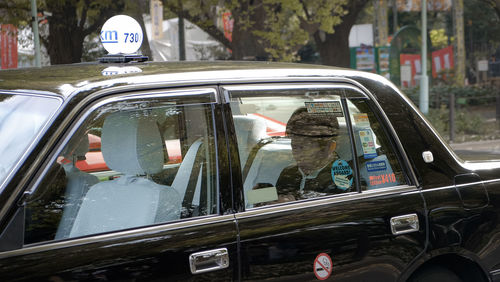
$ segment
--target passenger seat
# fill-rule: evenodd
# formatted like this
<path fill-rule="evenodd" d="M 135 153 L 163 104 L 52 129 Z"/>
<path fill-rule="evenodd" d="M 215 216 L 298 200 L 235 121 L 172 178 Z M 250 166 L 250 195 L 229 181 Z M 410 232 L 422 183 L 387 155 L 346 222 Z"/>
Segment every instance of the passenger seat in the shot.
<path fill-rule="evenodd" d="M 105 120 L 102 129 L 102 151 L 105 162 L 110 169 L 123 173 L 120 177 L 110 181 L 101 182 L 91 187 L 83 201 L 70 234 L 70 237 L 80 236 L 154 224 L 179 219 L 181 207 L 181 199 L 178 193 L 171 187 L 157 184 L 146 176 L 162 171 L 164 162 L 162 139 L 159 130 L 155 121 L 131 112 L 117 112 L 109 115 Z"/>

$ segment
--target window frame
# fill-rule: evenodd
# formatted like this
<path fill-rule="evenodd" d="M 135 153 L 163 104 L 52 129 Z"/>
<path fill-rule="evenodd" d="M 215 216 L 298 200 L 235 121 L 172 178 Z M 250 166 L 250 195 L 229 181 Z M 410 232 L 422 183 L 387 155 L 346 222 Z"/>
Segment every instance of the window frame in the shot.
<path fill-rule="evenodd" d="M 221 201 L 231 201 L 231 199 L 221 199 L 220 171 L 219 150 L 220 150 L 218 142 L 220 129 L 216 122 L 216 106 L 219 102 L 218 92 L 217 87 L 208 85 L 201 87 L 183 87 L 167 89 L 153 90 L 140 90 L 123 93 L 114 93 L 108 96 L 103 96 L 78 108 L 78 113 L 73 116 L 68 118 L 65 128 L 59 131 L 61 134 L 55 143 L 51 147 L 48 155 L 34 174 L 33 178 L 25 187 L 22 198 L 18 201 L 19 205 L 18 209 L 24 215 L 22 219 L 24 223 L 25 217 L 25 209 L 26 203 L 35 192 L 48 174 L 52 166 L 76 132 L 86 122 L 89 117 L 104 106 L 114 103 L 135 100 L 142 100 L 162 99 L 165 101 L 169 99 L 176 99 L 181 102 L 174 105 L 178 106 L 185 106 L 206 105 L 210 105 L 210 113 L 209 120 L 212 125 L 212 131 L 214 135 L 214 161 L 213 159 L 215 173 L 214 186 L 217 204 L 217 212 L 213 214 L 183 218 L 174 221 L 158 223 L 150 225 L 134 227 L 127 229 L 113 230 L 108 232 L 102 233 L 91 234 L 79 237 L 56 239 L 27 244 L 23 244 L 19 247 L 7 252 L 24 252 L 24 250 L 50 249 L 54 245 L 72 245 L 79 242 L 91 242 L 106 238 L 120 237 L 124 234 L 135 234 L 159 229 L 168 230 L 170 225 L 174 228 L 181 226 L 189 226 L 191 221 L 199 221 L 203 222 L 215 217 L 219 217 L 223 215 Z M 199 98 L 199 100 L 191 103 L 184 103 L 186 97 Z M 23 230 L 21 235 L 24 243 L 25 230 L 26 226 L 23 225 Z"/>
<path fill-rule="evenodd" d="M 374 95 L 369 92 L 366 88 L 359 83 L 350 79 L 339 79 L 339 81 L 311 80 L 305 79 L 299 82 L 288 81 L 280 82 L 264 82 L 249 84 L 241 84 L 221 85 L 223 103 L 230 105 L 231 99 L 229 94 L 233 91 L 278 90 L 295 89 L 319 88 L 330 89 L 341 89 L 341 101 L 346 117 L 346 124 L 351 143 L 351 154 L 357 154 L 354 141 L 354 134 L 350 118 L 350 114 L 347 103 L 347 99 L 362 99 L 366 100 L 369 107 L 379 122 L 400 164 L 402 172 L 407 183 L 388 187 L 366 190 L 361 190 L 360 180 L 359 163 L 357 159 L 353 162 L 355 167 L 353 169 L 355 174 L 356 192 L 351 192 L 324 196 L 316 198 L 299 200 L 256 207 L 245 209 L 245 213 L 249 212 L 251 214 L 262 209 L 281 210 L 298 206 L 306 207 L 312 204 L 309 202 L 327 203 L 333 201 L 340 201 L 365 197 L 396 193 L 401 190 L 413 189 L 419 186 L 415 173 L 397 134 Z M 238 161 L 236 167 L 233 163 L 233 170 L 240 175 L 234 178 L 241 180 L 241 165 Z M 243 191 L 243 183 L 237 183 L 234 187 L 240 187 Z M 347 94 L 347 89 L 353 90 L 350 93 L 356 93 L 360 95 Z M 233 130 L 235 132 L 234 123 L 231 119 Z M 229 115 L 232 119 L 232 111 Z M 240 193 L 244 198 L 244 192 Z M 234 153 L 238 154 L 238 150 Z"/>

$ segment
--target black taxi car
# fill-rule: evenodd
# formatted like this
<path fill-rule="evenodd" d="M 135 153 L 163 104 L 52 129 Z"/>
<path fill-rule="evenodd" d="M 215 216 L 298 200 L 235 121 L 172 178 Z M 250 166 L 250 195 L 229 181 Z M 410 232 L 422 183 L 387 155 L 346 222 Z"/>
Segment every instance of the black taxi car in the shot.
<path fill-rule="evenodd" d="M 147 63 L 120 64 L 81 64 L 0 72 L 0 184 L 0 280 L 67 281 L 113 280 L 132 281 L 248 280 L 427 281 L 500 281 L 500 161 L 462 161 L 442 140 L 412 103 L 392 84 L 380 76 L 351 70 L 293 64 L 234 62 Z"/>

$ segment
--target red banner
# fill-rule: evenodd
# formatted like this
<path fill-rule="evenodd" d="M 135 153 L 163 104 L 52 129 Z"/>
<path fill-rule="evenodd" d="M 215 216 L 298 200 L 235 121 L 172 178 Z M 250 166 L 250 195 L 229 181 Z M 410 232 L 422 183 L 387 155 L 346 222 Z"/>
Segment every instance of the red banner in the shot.
<path fill-rule="evenodd" d="M 421 55 L 417 54 L 400 54 L 400 65 L 407 65 L 411 66 L 411 80 L 409 81 L 405 80 L 405 82 L 409 82 L 408 85 L 402 85 L 405 87 L 416 86 L 415 76 L 418 75 L 416 74 L 421 75 Z"/>
<path fill-rule="evenodd" d="M 439 73 L 446 70 L 450 70 L 454 68 L 454 63 L 453 46 L 449 46 L 447 47 L 437 51 L 432 52 L 432 74 L 433 78 L 434 78 L 438 77 Z M 447 78 L 443 74 L 443 79 Z"/>
<path fill-rule="evenodd" d="M 0 39 L 1 67 L 2 69 L 17 68 L 18 64 L 17 33 L 17 28 L 11 24 L 5 25 L 1 24 L 0 27 Z"/>
<path fill-rule="evenodd" d="M 222 14 L 223 25 L 224 33 L 225 37 L 230 41 L 232 41 L 232 35 L 234 20 L 232 16 L 231 12 L 226 12 Z"/>

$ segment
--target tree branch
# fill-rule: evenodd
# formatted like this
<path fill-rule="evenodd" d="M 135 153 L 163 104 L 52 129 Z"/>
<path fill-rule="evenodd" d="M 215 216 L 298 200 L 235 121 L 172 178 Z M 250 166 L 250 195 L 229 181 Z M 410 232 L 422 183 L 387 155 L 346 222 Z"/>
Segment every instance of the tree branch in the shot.
<path fill-rule="evenodd" d="M 202 25 L 203 19 L 201 16 L 194 16 L 189 13 L 183 13 L 184 18 L 188 20 L 192 23 L 195 24 L 208 34 L 227 48 L 232 49 L 234 44 L 225 37 L 223 32 L 216 27 L 216 26 L 212 24 L 208 25 Z M 168 2 L 164 2 L 164 7 L 175 13 L 177 15 L 179 15 L 178 7 L 175 5 Z M 203 13 L 204 18 L 211 18 L 211 14 Z"/>
<path fill-rule="evenodd" d="M 87 14 L 90 3 L 89 0 L 85 0 L 84 3 L 83 8 L 82 6 L 82 11 L 80 20 L 78 24 L 78 28 L 81 30 L 83 30 L 85 24 L 87 19 Z"/>

